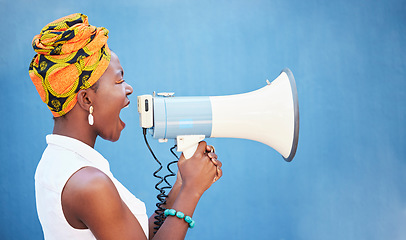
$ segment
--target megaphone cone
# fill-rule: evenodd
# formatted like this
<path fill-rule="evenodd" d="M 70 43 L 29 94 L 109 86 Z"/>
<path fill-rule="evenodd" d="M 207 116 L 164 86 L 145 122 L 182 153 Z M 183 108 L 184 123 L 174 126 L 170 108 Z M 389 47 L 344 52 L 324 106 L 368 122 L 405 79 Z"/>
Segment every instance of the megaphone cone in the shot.
<path fill-rule="evenodd" d="M 281 154 L 286 161 L 291 161 L 295 155 L 297 149 L 299 132 L 299 111 L 297 91 L 294 76 L 286 67 L 276 79 L 262 88 L 251 92 L 241 94 L 222 96 L 196 97 L 166 97 L 143 95 L 138 97 L 138 109 L 140 113 L 141 127 L 146 128 L 151 128 L 154 138 L 163 139 L 177 138 L 178 151 L 183 151 L 186 158 L 191 157 L 197 147 L 197 143 L 207 137 L 226 138 L 237 138 L 248 139 L 261 142 L 273 148 Z"/>
<path fill-rule="evenodd" d="M 294 78 L 292 72 L 288 69 L 284 69 L 279 76 L 273 82 L 258 90 L 242 94 L 226 96 L 210 97 L 212 105 L 213 126 L 212 130 L 211 137 L 241 138 L 253 140 L 266 144 L 278 151 L 284 157 L 286 161 L 291 161 L 295 154 L 298 142 L 299 126 L 299 113 L 297 92 Z"/>

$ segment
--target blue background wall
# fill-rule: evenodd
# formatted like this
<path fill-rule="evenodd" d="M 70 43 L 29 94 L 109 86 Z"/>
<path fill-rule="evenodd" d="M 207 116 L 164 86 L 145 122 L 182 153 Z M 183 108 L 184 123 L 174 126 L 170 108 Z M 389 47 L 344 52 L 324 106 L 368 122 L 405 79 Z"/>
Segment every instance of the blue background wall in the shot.
<path fill-rule="evenodd" d="M 265 85 L 265 79 L 274 79 L 285 66 L 293 71 L 298 87 L 301 121 L 298 153 L 292 163 L 287 163 L 272 149 L 263 144 L 247 140 L 227 139 L 208 139 L 209 143 L 214 145 L 223 164 L 224 177 L 205 193 L 195 213 L 197 227 L 187 234 L 188 239 L 406 239 L 406 129 L 405 84 L 406 68 L 406 2 L 397 0 L 344 0 L 336 1 L 258 0 L 244 1 L 206 0 L 196 1 L 176 0 L 124 1 L 58 1 L 0 0 L 0 79 L 1 83 L 0 106 L 0 239 L 42 239 L 42 231 L 36 214 L 34 190 L 34 172 L 45 145 L 45 136 L 52 132 L 53 121 L 50 113 L 40 99 L 28 75 L 28 65 L 34 55 L 30 40 L 49 22 L 71 13 L 80 12 L 87 14 L 91 24 L 108 28 L 110 32 L 109 44 L 119 56 L 125 71 L 126 80 L 134 87 L 131 108 L 123 110 L 122 117 L 128 125 L 118 142 L 112 143 L 99 139 L 95 147 L 110 160 L 113 173 L 138 197 L 146 202 L 149 215 L 154 209 L 156 192 L 152 173 L 157 167 L 143 142 L 136 107 L 136 95 L 162 91 L 173 91 L 179 96 L 236 94 L 255 90 Z M 168 150 L 173 143 L 161 144 L 151 139 L 151 144 L 163 163 L 173 159 Z"/>

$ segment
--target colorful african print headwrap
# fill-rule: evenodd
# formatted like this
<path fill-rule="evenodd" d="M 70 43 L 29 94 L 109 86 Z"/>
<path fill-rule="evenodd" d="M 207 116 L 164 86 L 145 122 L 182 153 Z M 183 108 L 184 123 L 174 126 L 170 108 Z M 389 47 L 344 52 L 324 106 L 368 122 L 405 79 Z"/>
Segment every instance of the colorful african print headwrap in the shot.
<path fill-rule="evenodd" d="M 40 33 L 33 38 L 32 45 L 36 53 L 31 63 L 29 69 L 29 75 L 42 99 L 48 106 L 55 117 L 62 116 L 71 110 L 77 102 L 77 94 L 80 89 L 86 89 L 93 85 L 102 75 L 108 66 L 111 58 L 111 53 L 107 45 L 108 34 L 108 30 L 102 27 L 97 27 L 89 25 L 87 16 L 82 14 L 77 13 L 62 18 L 52 22 L 45 26 Z"/>

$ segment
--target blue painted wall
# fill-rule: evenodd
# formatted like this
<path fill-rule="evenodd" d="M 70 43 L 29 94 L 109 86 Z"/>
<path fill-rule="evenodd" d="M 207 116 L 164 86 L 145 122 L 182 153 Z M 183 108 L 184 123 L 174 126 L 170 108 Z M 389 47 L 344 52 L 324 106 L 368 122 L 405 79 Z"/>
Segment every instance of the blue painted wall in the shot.
<path fill-rule="evenodd" d="M 40 99 L 28 75 L 28 65 L 34 54 L 30 41 L 48 22 L 79 11 L 88 15 L 91 24 L 108 28 L 110 32 L 109 44 L 118 55 L 125 70 L 125 78 L 134 88 L 131 108 L 123 110 L 122 117 L 128 125 L 118 142 L 112 143 L 99 139 L 95 147 L 110 160 L 113 173 L 138 197 L 146 202 L 149 215 L 154 209 L 156 192 L 152 173 L 157 167 L 143 142 L 136 107 L 136 95 L 162 91 L 173 91 L 179 96 L 225 95 L 252 91 L 264 86 L 266 79 L 274 79 L 285 66 L 293 71 L 298 87 L 301 119 L 299 149 L 293 162 L 287 163 L 272 149 L 262 144 L 247 140 L 231 139 L 208 139 L 209 143 L 214 145 L 223 164 L 224 177 L 204 195 L 195 213 L 196 228 L 188 232 L 187 239 L 330 239 L 334 240 L 351 239 L 406 239 L 406 109 L 405 105 L 406 69 L 406 2 L 398 0 L 373 1 L 359 0 L 324 1 L 270 0 L 235 1 L 215 0 L 187 1 L 161 0 L 139 1 L 134 0 L 59 1 L 0 0 L 0 79 L 1 83 L 0 106 L 0 239 L 42 239 L 42 231 L 36 214 L 33 176 L 45 145 L 45 136 L 52 132 L 52 116 Z M 162 161 L 173 160 L 168 150 L 173 143 L 160 144 L 151 139 L 151 144 Z"/>

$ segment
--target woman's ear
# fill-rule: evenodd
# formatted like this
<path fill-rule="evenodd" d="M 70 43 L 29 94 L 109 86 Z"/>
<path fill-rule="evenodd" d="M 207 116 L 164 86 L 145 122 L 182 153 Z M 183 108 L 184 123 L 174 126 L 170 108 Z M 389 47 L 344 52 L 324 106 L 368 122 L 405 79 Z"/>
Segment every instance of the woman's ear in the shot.
<path fill-rule="evenodd" d="M 90 107 L 92 104 L 92 99 L 91 95 L 92 95 L 89 90 L 89 88 L 87 89 L 83 89 L 79 90 L 79 91 L 77 95 L 77 102 L 80 107 L 86 111 L 88 111 Z"/>

